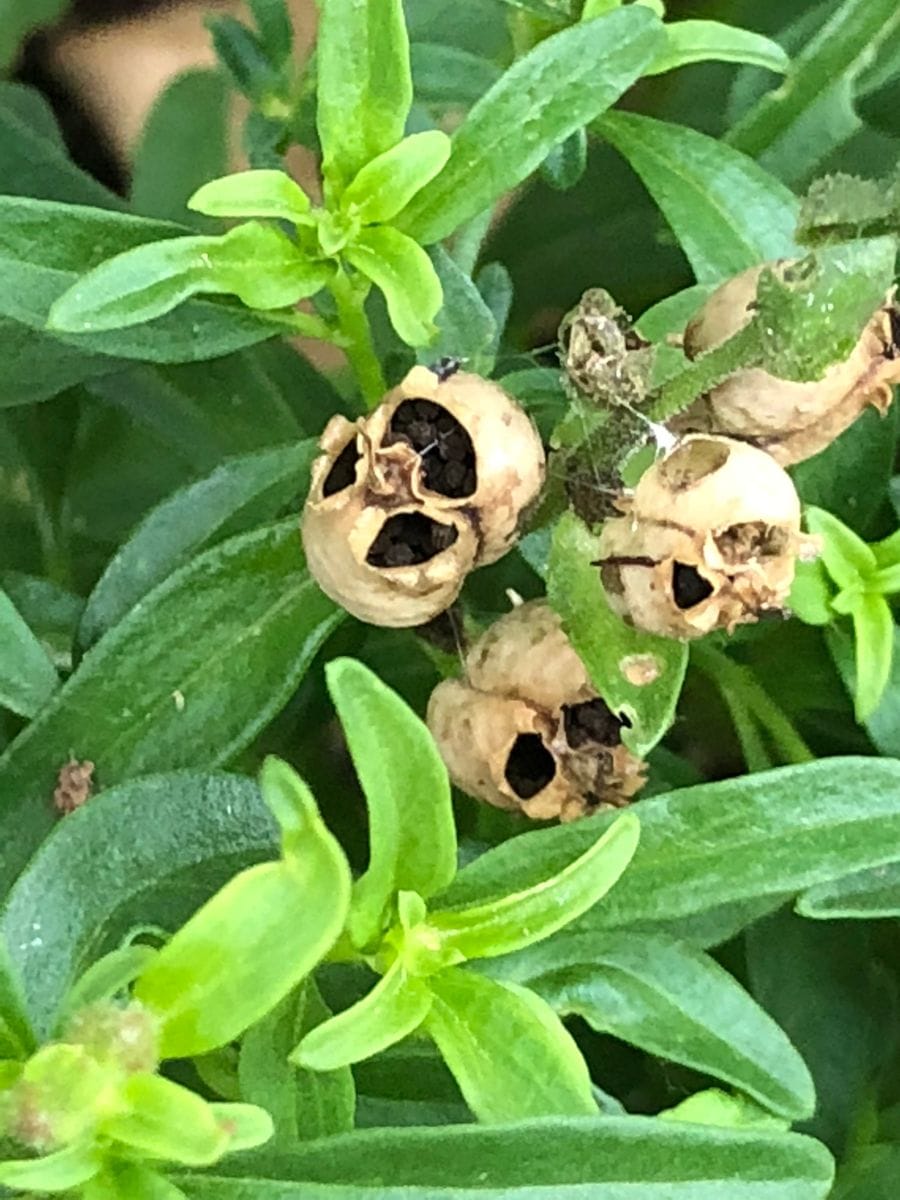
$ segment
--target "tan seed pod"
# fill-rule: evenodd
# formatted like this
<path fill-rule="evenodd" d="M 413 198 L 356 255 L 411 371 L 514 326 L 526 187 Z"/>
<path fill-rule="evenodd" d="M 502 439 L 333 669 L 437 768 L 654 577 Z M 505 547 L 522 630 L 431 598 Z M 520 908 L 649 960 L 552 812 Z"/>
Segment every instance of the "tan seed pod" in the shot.
<path fill-rule="evenodd" d="M 759 368 L 741 370 L 718 385 L 670 423 L 677 432 L 700 431 L 739 438 L 767 451 L 782 465 L 792 465 L 821 451 L 851 424 L 869 404 L 884 414 L 892 399 L 891 384 L 900 383 L 897 312 L 890 295 L 872 317 L 848 358 L 828 368 L 821 380 L 802 382 L 781 379 Z M 714 292 L 684 331 L 684 350 L 692 358 L 714 348 L 741 330 L 753 317 L 758 281 L 765 268 L 783 272 L 791 263 L 783 262 L 753 267 L 725 282 Z"/>
<path fill-rule="evenodd" d="M 302 534 L 310 571 L 326 593 L 360 619 L 379 625 L 401 627 L 425 623 L 446 609 L 456 598 L 470 569 L 499 559 L 515 542 L 524 509 L 537 497 L 544 477 L 544 455 L 538 434 L 527 415 L 497 384 L 471 374 L 415 367 L 370 416 L 352 423 L 339 416 L 330 421 L 319 444 L 323 452 L 313 465 L 311 486 L 302 521 Z"/>
<path fill-rule="evenodd" d="M 466 658 L 467 681 L 447 680 L 438 685 L 429 702 L 427 722 L 455 783 L 470 795 L 504 809 L 522 812 L 531 818 L 570 821 L 600 809 L 626 805 L 644 783 L 643 764 L 621 742 L 621 728 L 628 722 L 616 716 L 599 696 L 564 633 L 558 615 L 543 602 L 529 602 L 500 618 L 472 647 Z"/>
<path fill-rule="evenodd" d="M 606 522 L 600 539 L 602 578 L 611 606 L 636 627 L 668 637 L 696 638 L 716 629 L 733 630 L 738 624 L 756 621 L 763 612 L 783 610 L 792 584 L 797 556 L 815 556 L 815 542 L 800 534 L 800 503 L 790 477 L 768 454 L 744 443 L 720 437 L 692 434 L 646 472 L 626 503 L 626 515 Z"/>

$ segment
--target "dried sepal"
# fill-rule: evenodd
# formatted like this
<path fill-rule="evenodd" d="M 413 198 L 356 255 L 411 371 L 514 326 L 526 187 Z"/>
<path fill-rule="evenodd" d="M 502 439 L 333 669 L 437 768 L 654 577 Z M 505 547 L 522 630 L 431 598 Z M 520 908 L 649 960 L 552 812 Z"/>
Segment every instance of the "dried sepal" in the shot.
<path fill-rule="evenodd" d="M 733 630 L 737 625 L 757 620 L 764 612 L 783 610 L 792 584 L 797 556 L 815 555 L 815 543 L 800 533 L 800 503 L 790 477 L 768 454 L 749 445 L 722 437 L 691 435 L 645 473 L 630 499 L 622 503 L 627 513 L 606 523 L 601 536 L 601 568 L 604 587 L 612 607 L 638 628 L 667 637 L 696 638 L 717 629 Z"/>
<path fill-rule="evenodd" d="M 792 465 L 821 451 L 854 422 L 868 405 L 884 413 L 892 401 L 892 385 L 900 382 L 900 358 L 898 314 L 891 294 L 872 316 L 847 359 L 830 366 L 820 380 L 803 382 L 781 379 L 757 367 L 741 370 L 722 382 L 670 423 L 677 432 L 705 432 L 740 438 L 768 452 L 782 465 Z M 728 280 L 715 291 L 685 329 L 684 350 L 692 358 L 714 348 L 741 330 L 753 317 L 759 279 L 765 269 L 784 272 L 789 262 L 755 266 Z"/>
<path fill-rule="evenodd" d="M 612 712 L 592 686 L 582 663 L 563 632 L 558 616 L 542 601 L 524 604 L 498 620 L 473 646 L 466 657 L 466 680 L 447 680 L 437 686 L 429 703 L 427 722 L 455 783 L 471 795 L 503 809 L 521 812 L 534 819 L 572 820 L 600 809 L 626 805 L 644 783 L 643 764 L 622 744 L 621 729 L 627 722 Z"/>

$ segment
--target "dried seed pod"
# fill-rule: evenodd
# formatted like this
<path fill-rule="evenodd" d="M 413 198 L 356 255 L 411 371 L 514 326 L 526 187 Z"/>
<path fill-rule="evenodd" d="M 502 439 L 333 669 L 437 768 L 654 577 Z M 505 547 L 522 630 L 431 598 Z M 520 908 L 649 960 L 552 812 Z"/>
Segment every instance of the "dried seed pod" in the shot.
<path fill-rule="evenodd" d="M 900 382 L 900 321 L 891 295 L 870 319 L 849 357 L 831 366 L 820 380 L 805 382 L 783 380 L 759 368 L 744 369 L 723 381 L 670 423 L 679 432 L 700 431 L 740 438 L 769 452 L 782 466 L 798 462 L 823 450 L 870 405 L 884 413 L 892 401 L 891 385 Z M 688 325 L 684 337 L 684 351 L 692 358 L 721 344 L 742 329 L 753 317 L 758 281 L 764 269 L 782 272 L 791 265 L 784 262 L 753 267 L 722 284 Z"/>
<path fill-rule="evenodd" d="M 532 421 L 498 385 L 474 375 L 447 370 L 442 363 L 439 372 L 416 366 L 371 415 L 353 424 L 341 417 L 332 418 L 321 439 L 322 455 L 314 462 L 311 488 L 303 516 L 302 533 L 310 570 L 325 592 L 359 618 L 378 625 L 407 626 L 428 622 L 449 606 L 458 594 L 468 570 L 499 559 L 515 541 L 523 511 L 536 497 L 543 481 L 544 453 Z"/>
<path fill-rule="evenodd" d="M 800 534 L 800 503 L 790 477 L 768 454 L 744 443 L 715 436 L 691 435 L 649 469 L 640 480 L 631 499 L 622 503 L 627 515 L 607 521 L 601 536 L 601 575 L 611 606 L 635 626 L 667 637 L 694 638 L 721 627 L 731 631 L 739 624 L 756 620 L 764 611 L 783 609 L 793 580 L 797 556 L 815 555 L 815 543 Z"/>
<path fill-rule="evenodd" d="M 455 783 L 471 795 L 501 808 L 523 812 L 531 818 L 570 821 L 600 808 L 626 805 L 643 784 L 643 765 L 621 742 L 621 730 L 628 722 L 612 712 L 593 687 L 582 664 L 562 630 L 560 619 L 544 602 L 530 602 L 501 617 L 472 647 L 466 658 L 467 681 L 447 680 L 438 685 L 429 702 L 427 722 Z"/>

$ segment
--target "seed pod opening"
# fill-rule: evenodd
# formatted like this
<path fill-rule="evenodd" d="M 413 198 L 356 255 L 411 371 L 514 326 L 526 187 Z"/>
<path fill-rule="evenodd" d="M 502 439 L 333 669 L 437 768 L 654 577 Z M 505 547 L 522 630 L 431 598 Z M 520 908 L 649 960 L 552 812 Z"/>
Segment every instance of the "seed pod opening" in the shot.
<path fill-rule="evenodd" d="M 466 657 L 466 680 L 447 680 L 436 687 L 429 703 L 427 722 L 455 783 L 471 795 L 506 810 L 521 811 L 531 818 L 572 820 L 595 811 L 627 804 L 644 783 L 643 765 L 622 743 L 622 729 L 630 725 L 626 716 L 613 713 L 593 687 L 582 664 L 562 630 L 560 619 L 544 602 L 530 602 L 501 617 L 473 646 Z"/>
<path fill-rule="evenodd" d="M 797 556 L 814 553 L 814 543 L 800 533 L 800 503 L 790 477 L 768 454 L 749 445 L 725 438 L 691 435 L 645 473 L 625 507 L 626 515 L 606 522 L 600 539 L 602 581 L 612 607 L 635 626 L 664 636 L 690 638 L 758 619 L 763 612 L 783 610 L 793 579 Z"/>
<path fill-rule="evenodd" d="M 313 466 L 312 483 L 303 518 L 302 533 L 310 570 L 325 592 L 359 618 L 381 626 L 410 626 L 431 620 L 454 601 L 470 569 L 499 559 L 515 541 L 524 509 L 536 498 L 543 482 L 544 456 L 539 437 L 529 418 L 498 385 L 474 375 L 415 367 L 370 416 L 352 423 L 340 416 L 329 421 L 320 443 L 323 453 Z"/>
<path fill-rule="evenodd" d="M 892 401 L 891 384 L 900 383 L 900 347 L 897 310 L 890 295 L 872 317 L 848 358 L 829 367 L 820 381 L 799 382 L 781 379 L 759 368 L 741 370 L 718 385 L 670 423 L 677 432 L 705 432 L 737 437 L 769 452 L 782 466 L 796 463 L 821 451 L 851 424 L 869 404 L 884 413 Z M 753 317 L 758 281 L 765 268 L 783 272 L 792 264 L 783 262 L 753 267 L 727 281 L 713 293 L 685 330 L 684 351 L 692 358 L 719 345 L 742 329 Z"/>

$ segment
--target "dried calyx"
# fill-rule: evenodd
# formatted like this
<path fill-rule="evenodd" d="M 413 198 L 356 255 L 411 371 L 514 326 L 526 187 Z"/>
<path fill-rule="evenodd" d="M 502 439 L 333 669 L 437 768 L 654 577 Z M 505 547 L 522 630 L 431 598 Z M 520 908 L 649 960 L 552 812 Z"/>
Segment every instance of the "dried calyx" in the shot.
<path fill-rule="evenodd" d="M 401 627 L 425 623 L 446 609 L 457 596 L 469 570 L 499 559 L 514 544 L 524 509 L 535 499 L 543 482 L 544 453 L 532 421 L 497 384 L 475 375 L 448 370 L 442 362 L 436 370 L 416 366 L 369 417 L 353 423 L 338 415 L 329 422 L 319 443 L 323 452 L 313 465 L 312 484 L 303 517 L 302 533 L 310 571 L 325 592 L 357 617 L 374 624 Z"/>
<path fill-rule="evenodd" d="M 569 821 L 600 809 L 625 805 L 643 785 L 643 764 L 622 744 L 622 729 L 630 724 L 626 716 L 614 713 L 599 696 L 563 631 L 558 615 L 543 602 L 530 602 L 501 617 L 472 647 L 465 659 L 466 680 L 446 680 L 436 687 L 428 706 L 428 724 L 455 783 L 471 795 L 503 809 L 520 811 L 533 818 Z"/>
<path fill-rule="evenodd" d="M 900 317 L 891 294 L 870 319 L 848 358 L 831 366 L 820 380 L 806 382 L 787 381 L 758 368 L 744 369 L 727 378 L 670 423 L 677 432 L 699 431 L 735 437 L 765 450 L 783 465 L 790 465 L 820 452 L 851 424 L 869 404 L 884 413 L 892 399 L 891 384 L 900 383 Z M 685 330 L 684 349 L 691 359 L 714 348 L 740 331 L 753 318 L 759 279 L 766 268 L 782 276 L 792 267 L 790 261 L 756 266 L 732 278 L 716 290 Z"/>
<path fill-rule="evenodd" d="M 765 613 L 783 611 L 793 579 L 797 557 L 815 557 L 816 544 L 800 532 L 800 503 L 790 477 L 768 454 L 744 443 L 721 437 L 694 435 L 688 437 L 644 474 L 631 497 L 620 503 L 626 514 L 605 523 L 601 538 L 601 567 L 603 584 L 612 607 L 635 626 L 663 636 L 690 638 L 756 620 Z"/>

